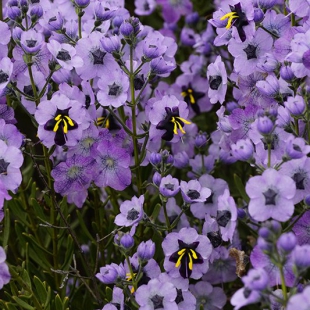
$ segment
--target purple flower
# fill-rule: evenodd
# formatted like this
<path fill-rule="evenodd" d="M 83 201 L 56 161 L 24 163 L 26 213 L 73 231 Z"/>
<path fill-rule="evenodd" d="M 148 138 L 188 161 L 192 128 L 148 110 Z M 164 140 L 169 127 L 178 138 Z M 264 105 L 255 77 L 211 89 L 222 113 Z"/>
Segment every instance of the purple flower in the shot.
<path fill-rule="evenodd" d="M 289 110 L 292 115 L 297 116 L 302 115 L 306 107 L 306 105 L 302 96 L 298 95 L 294 96 L 296 97 L 288 97 L 286 102 L 284 103 L 285 107 Z"/>
<path fill-rule="evenodd" d="M 262 250 L 257 246 L 255 246 L 251 254 L 250 259 L 252 264 L 255 269 L 264 268 L 267 273 L 269 277 L 269 286 L 273 286 L 281 284 L 280 270 Z M 288 254 L 286 257 L 286 261 L 283 267 L 284 276 L 285 282 L 288 287 L 292 287 L 294 285 L 295 279 L 292 269 L 293 262 L 291 257 Z"/>
<path fill-rule="evenodd" d="M 225 189 L 224 193 L 220 196 L 218 198 L 218 207 L 216 219 L 220 229 L 220 231 L 222 235 L 222 239 L 225 241 L 232 240 L 235 231 L 237 218 L 237 210 L 235 202 L 233 198 L 234 197 L 231 197 L 228 189 Z"/>
<path fill-rule="evenodd" d="M 202 185 L 196 180 L 190 180 L 188 183 L 184 181 L 181 181 L 180 187 L 182 196 L 184 201 L 187 203 L 204 202 L 211 194 L 211 190 L 208 188 L 200 186 Z"/>
<path fill-rule="evenodd" d="M 117 190 L 123 190 L 130 185 L 131 181 L 131 171 L 129 166 L 130 164 L 130 156 L 127 151 L 114 143 L 107 141 L 102 141 L 97 148 L 98 152 L 96 160 L 99 165 L 99 174 L 94 183 L 98 186 L 109 186 Z"/>
<path fill-rule="evenodd" d="M 170 1 L 172 0 L 157 0 L 156 2 L 160 5 L 162 6 L 162 12 L 164 20 L 169 24 L 175 24 L 179 19 L 182 15 L 186 15 L 190 13 L 192 13 L 192 4 L 190 0 Z"/>
<path fill-rule="evenodd" d="M 72 146 L 76 145 L 79 139 L 81 138 L 83 130 L 88 128 L 90 124 L 90 119 L 85 108 L 83 108 L 82 103 L 76 100 L 71 100 L 65 95 L 57 91 L 52 97 L 51 100 L 42 101 L 37 108 L 34 116 L 39 124 L 38 133 L 39 138 L 40 138 L 45 146 L 50 147 L 55 144 L 61 146 L 63 145 Z"/>
<path fill-rule="evenodd" d="M 240 74 L 246 76 L 251 74 L 255 71 L 256 67 L 260 60 L 263 55 L 267 52 L 271 50 L 273 44 L 273 40 L 271 36 L 265 31 L 259 28 L 252 39 L 248 39 L 242 43 L 237 42 L 237 41 L 232 39 L 228 46 L 229 52 L 235 57 L 234 64 L 235 71 Z"/>
<path fill-rule="evenodd" d="M 156 1 L 154 0 L 135 0 L 135 14 L 142 16 L 146 15 L 150 15 L 154 10 L 156 7 Z"/>
<path fill-rule="evenodd" d="M 8 266 L 5 262 L 6 258 L 6 254 L 3 248 L 1 246 L 0 248 L 0 289 L 2 289 L 4 285 L 10 282 L 11 276 L 9 272 L 9 270 Z"/>
<path fill-rule="evenodd" d="M 32 29 L 30 29 L 30 30 L 22 32 L 20 42 L 21 46 L 25 53 L 33 55 L 37 54 L 41 47 L 44 42 L 42 33 L 36 31 Z"/>
<path fill-rule="evenodd" d="M 170 175 L 167 176 L 162 178 L 159 186 L 159 190 L 162 195 L 166 197 L 172 197 L 176 195 L 179 191 L 180 187 L 179 188 L 179 183 L 178 179 L 174 178 Z"/>
<path fill-rule="evenodd" d="M 281 167 L 280 172 L 284 175 L 291 177 L 294 181 L 296 186 L 296 191 L 295 195 L 293 199 L 294 204 L 296 204 L 302 200 L 306 197 L 306 195 L 310 193 L 310 157 L 303 157 L 303 158 L 291 160 L 284 163 Z"/>
<path fill-rule="evenodd" d="M 0 95 L 10 81 L 11 76 L 13 71 L 13 63 L 12 63 L 10 58 L 6 57 L 3 57 L 0 62 Z"/>
<path fill-rule="evenodd" d="M 50 40 L 48 44 L 47 42 L 47 47 L 50 52 L 54 57 L 56 60 L 64 69 L 71 70 L 74 68 L 82 67 L 84 62 L 82 58 L 81 57 L 76 55 L 77 54 L 76 49 L 72 46 L 66 43 L 59 43 L 58 41 L 54 40 Z"/>
<path fill-rule="evenodd" d="M 148 241 L 140 243 L 137 249 L 137 254 L 140 259 L 145 261 L 149 260 L 154 256 L 155 252 L 155 244 L 152 240 L 148 240 Z"/>
<path fill-rule="evenodd" d="M 200 281 L 195 284 L 196 285 L 191 284 L 190 286 L 190 290 L 192 294 L 196 297 L 196 309 L 213 310 L 218 310 L 223 309 L 223 308 L 226 303 L 227 299 L 225 294 L 222 288 L 217 287 L 213 287 L 210 283 L 204 281 Z"/>
<path fill-rule="evenodd" d="M 23 136 L 14 125 L 10 124 L 6 124 L 4 120 L 0 118 L 0 140 L 4 141 L 7 145 L 8 146 L 13 146 L 17 148 L 20 148 L 22 144 L 23 140 Z"/>
<path fill-rule="evenodd" d="M 10 190 L 14 192 L 18 188 L 21 183 L 22 179 L 22 174 L 21 176 L 20 168 L 23 162 L 23 157 L 21 151 L 17 148 L 13 146 L 8 146 L 4 141 L 0 140 L 0 181 L 4 186 L 6 190 Z"/>
<path fill-rule="evenodd" d="M 126 277 L 126 272 L 124 267 L 122 264 L 118 265 L 114 263 L 110 264 L 112 265 L 107 265 L 104 267 L 102 267 L 100 268 L 100 272 L 96 274 L 96 276 L 99 280 L 105 284 L 112 284 L 117 282 L 118 280 L 127 278 Z"/>
<path fill-rule="evenodd" d="M 302 293 L 296 294 L 291 297 L 290 298 L 287 305 L 287 310 L 295 310 L 297 309 L 302 310 L 306 310 L 309 308 L 310 300 L 310 286 L 306 286 L 308 287 L 305 287 Z"/>
<path fill-rule="evenodd" d="M 68 196 L 68 203 L 74 203 L 77 207 L 81 208 L 86 199 L 88 194 L 87 190 L 90 185 L 95 170 L 96 172 L 95 161 L 92 157 L 85 157 L 75 154 L 71 157 L 67 158 L 66 162 L 63 162 L 59 164 L 52 170 L 51 174 L 55 181 L 54 185 L 55 191 L 63 196 Z"/>
<path fill-rule="evenodd" d="M 145 310 L 163 309 L 166 310 L 178 310 L 178 307 L 176 303 L 177 291 L 175 287 L 172 283 L 166 282 L 162 282 L 156 278 L 149 281 L 147 285 L 143 285 L 138 288 L 135 295 L 135 298 L 140 307 L 138 309 Z"/>
<path fill-rule="evenodd" d="M 297 238 L 297 241 L 299 245 L 308 244 L 310 244 L 310 228 L 309 224 L 310 220 L 310 211 L 306 211 L 302 216 L 295 224 L 292 229 L 295 234 Z"/>
<path fill-rule="evenodd" d="M 247 289 L 248 288 L 242 288 L 238 290 L 237 290 L 232 297 L 230 303 L 234 306 L 234 310 L 237 310 L 243 307 L 244 306 L 251 304 L 256 303 L 260 301 L 261 296 L 260 292 L 256 291 L 252 291 Z"/>
<path fill-rule="evenodd" d="M 77 55 L 83 59 L 84 65 L 76 68 L 77 73 L 81 76 L 82 79 L 91 79 L 97 77 L 102 77 L 104 71 L 106 75 L 108 71 L 112 72 L 119 67 L 118 66 L 111 55 L 107 54 L 100 40 L 102 38 L 102 34 L 98 32 L 92 32 L 87 38 L 83 38 L 79 40 L 76 46 L 76 51 Z"/>
<path fill-rule="evenodd" d="M 125 104 L 128 96 L 127 92 L 129 87 L 129 81 L 127 76 L 122 70 L 118 69 L 113 69 L 115 70 L 109 72 L 109 78 L 103 77 L 99 79 L 98 84 L 99 90 L 97 96 L 99 103 L 103 106 L 111 106 L 117 108 Z"/>
<path fill-rule="evenodd" d="M 171 277 L 175 278 L 180 277 L 198 279 L 207 271 L 209 266 L 208 259 L 212 251 L 212 246 L 209 240 L 206 236 L 200 235 L 197 232 L 194 228 L 182 228 L 178 233 L 174 232 L 167 235 L 162 244 L 165 255 L 164 268 Z"/>
<path fill-rule="evenodd" d="M 209 86 L 208 95 L 210 99 L 210 102 L 214 104 L 218 102 L 219 101 L 222 105 L 224 101 L 227 89 L 227 75 L 225 65 L 221 59 L 221 56 L 217 56 L 217 57 L 214 63 L 212 63 L 208 66 L 207 73 L 207 77 L 209 81 Z"/>
<path fill-rule="evenodd" d="M 205 218 L 205 214 L 209 214 L 213 216 L 216 216 L 217 212 L 218 201 L 218 197 L 223 194 L 225 189 L 229 187 L 227 184 L 224 180 L 220 179 L 216 179 L 210 175 L 206 174 L 204 174 L 199 178 L 199 182 L 202 186 L 210 189 L 211 191 L 211 195 L 202 203 L 196 203 L 191 205 L 190 209 L 194 216 L 200 219 L 204 219 Z"/>
<path fill-rule="evenodd" d="M 249 213 L 256 221 L 264 221 L 270 218 L 283 222 L 288 220 L 293 215 L 294 207 L 293 199 L 296 192 L 296 187 L 294 181 L 290 178 L 271 168 L 264 171 L 264 173 L 260 176 L 255 176 L 249 179 L 246 185 L 246 192 L 250 198 L 249 207 Z"/>
<path fill-rule="evenodd" d="M 163 57 L 159 57 L 154 59 L 150 62 L 150 74 L 166 77 L 170 74 L 169 73 L 173 71 L 176 67 L 175 63 L 171 61 L 165 61 Z"/>
<path fill-rule="evenodd" d="M 232 144 L 231 147 L 232 151 L 232 155 L 237 159 L 235 160 L 245 161 L 249 160 L 252 158 L 254 150 L 253 144 L 250 139 L 240 139 L 242 140 L 238 140 L 236 144 Z"/>
<path fill-rule="evenodd" d="M 144 197 L 143 195 L 138 198 L 135 195 L 130 201 L 128 200 L 123 202 L 120 207 L 120 211 L 121 213 L 116 216 L 114 221 L 116 225 L 128 227 L 129 226 L 137 226 L 139 222 L 143 219 L 144 212 L 143 209 Z"/>

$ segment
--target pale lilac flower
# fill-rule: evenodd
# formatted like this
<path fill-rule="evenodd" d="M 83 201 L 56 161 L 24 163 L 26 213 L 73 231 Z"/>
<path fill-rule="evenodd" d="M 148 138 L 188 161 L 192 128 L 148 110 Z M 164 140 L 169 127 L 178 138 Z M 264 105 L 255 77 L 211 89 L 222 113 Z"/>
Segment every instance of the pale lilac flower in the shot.
<path fill-rule="evenodd" d="M 293 201 L 296 191 L 295 182 L 289 177 L 273 169 L 269 168 L 260 176 L 255 176 L 250 178 L 246 185 L 246 192 L 250 198 L 249 207 L 249 213 L 256 221 L 264 221 L 270 218 L 280 221 L 286 221 L 293 215 L 294 209 L 294 205 Z"/>
<path fill-rule="evenodd" d="M 180 187 L 182 196 L 184 201 L 187 203 L 204 202 L 211 194 L 211 190 L 208 188 L 200 186 L 202 185 L 196 180 L 190 180 L 188 183 L 184 181 L 181 181 Z"/>
<path fill-rule="evenodd" d="M 0 248 L 0 289 L 2 289 L 4 285 L 10 282 L 11 276 L 9 272 L 9 270 L 8 266 L 5 262 L 6 258 L 6 254 L 3 248 L 1 246 Z"/>

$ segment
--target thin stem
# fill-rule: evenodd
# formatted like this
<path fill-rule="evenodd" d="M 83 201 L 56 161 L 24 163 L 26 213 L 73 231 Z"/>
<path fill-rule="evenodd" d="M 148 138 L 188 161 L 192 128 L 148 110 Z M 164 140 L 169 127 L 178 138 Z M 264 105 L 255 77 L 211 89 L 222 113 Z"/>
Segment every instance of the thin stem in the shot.
<path fill-rule="evenodd" d="M 268 164 L 267 165 L 269 169 L 271 165 L 271 144 L 272 143 L 268 142 Z"/>
<path fill-rule="evenodd" d="M 167 229 L 169 233 L 172 231 L 172 230 L 170 222 L 167 211 L 166 202 L 166 200 L 161 198 L 163 206 L 164 213 Z"/>
<path fill-rule="evenodd" d="M 29 63 L 27 65 L 30 79 L 33 92 L 36 105 L 37 107 L 39 103 L 39 98 L 38 98 L 36 85 L 33 77 L 32 69 L 32 65 L 33 64 Z"/>
<path fill-rule="evenodd" d="M 84 13 L 79 7 L 78 12 L 78 29 L 79 37 L 81 40 L 82 36 L 82 17 Z"/>
<path fill-rule="evenodd" d="M 134 76 L 133 63 L 133 47 L 134 46 L 130 45 L 130 76 L 129 74 L 130 80 L 131 99 L 132 107 L 132 125 L 134 152 L 135 166 L 137 166 L 136 177 L 137 183 L 138 195 L 141 195 L 141 176 L 139 162 L 139 150 L 137 136 L 137 130 L 136 125 L 137 127 L 136 116 L 136 101 L 135 97 L 134 80 L 135 74 Z"/>
<path fill-rule="evenodd" d="M 40 93 L 39 94 L 39 98 L 42 98 L 45 92 L 47 86 L 50 81 L 50 80 L 52 76 L 55 71 L 52 70 L 49 74 L 46 80 L 46 82 L 43 87 Z"/>
<path fill-rule="evenodd" d="M 136 283 L 134 274 L 131 263 L 130 264 L 130 260 L 127 254 L 126 256 L 126 260 L 129 270 L 132 282 L 133 288 L 134 286 L 134 291 L 136 291 L 137 287 L 137 283 Z"/>
<path fill-rule="evenodd" d="M 295 127 L 295 131 L 298 138 L 299 136 L 299 125 L 297 117 L 294 121 Z"/>

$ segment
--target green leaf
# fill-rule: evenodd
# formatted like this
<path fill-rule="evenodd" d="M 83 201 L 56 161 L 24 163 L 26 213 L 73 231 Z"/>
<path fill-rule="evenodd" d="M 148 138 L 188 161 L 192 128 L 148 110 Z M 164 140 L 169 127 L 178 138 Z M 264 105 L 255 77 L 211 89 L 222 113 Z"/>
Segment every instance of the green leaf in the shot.
<path fill-rule="evenodd" d="M 13 298 L 17 304 L 23 308 L 23 309 L 32 310 L 36 310 L 35 308 L 27 303 L 21 299 L 15 296 L 13 296 Z"/>
<path fill-rule="evenodd" d="M 32 284 L 28 273 L 26 269 L 23 269 L 21 273 L 21 276 L 24 282 L 28 285 L 31 290 L 32 288 Z"/>
<path fill-rule="evenodd" d="M 44 304 L 44 308 L 48 308 L 46 307 L 50 304 L 51 296 L 51 287 L 48 287 L 48 289 L 46 299 Z"/>
<path fill-rule="evenodd" d="M 33 208 L 36 215 L 37 216 L 43 220 L 46 221 L 48 221 L 48 219 L 46 215 L 45 215 L 43 210 L 43 206 L 41 206 L 35 198 L 31 198 L 30 200 L 30 204 Z"/>
<path fill-rule="evenodd" d="M 60 310 L 64 309 L 63 308 L 63 306 L 60 296 L 57 294 L 55 298 L 55 309 Z"/>
<path fill-rule="evenodd" d="M 14 305 L 10 303 L 6 303 L 5 306 L 6 306 L 8 310 L 18 310 Z"/>
<path fill-rule="evenodd" d="M 32 247 L 33 245 L 34 250 L 38 250 L 39 252 L 43 252 L 42 251 L 47 254 L 51 256 L 52 256 L 52 253 L 47 250 L 47 249 L 40 245 L 34 237 L 33 235 L 24 233 L 23 234 L 28 241 L 29 239 L 29 243 Z"/>
<path fill-rule="evenodd" d="M 234 178 L 235 184 L 241 196 L 246 203 L 249 203 L 249 198 L 247 194 L 246 195 L 245 187 L 242 182 L 242 181 L 238 175 L 236 174 L 234 174 Z"/>
<path fill-rule="evenodd" d="M 80 226 L 81 226 L 81 228 L 88 238 L 89 239 L 93 242 L 96 243 L 96 241 L 90 233 L 87 228 L 85 224 L 85 221 L 82 216 L 79 210 L 76 210 L 76 213 L 78 217 Z"/>
<path fill-rule="evenodd" d="M 158 216 L 161 208 L 162 206 L 162 205 L 158 203 L 159 204 L 156 204 L 153 210 L 151 217 L 151 219 L 155 220 L 155 218 L 156 220 Z"/>
<path fill-rule="evenodd" d="M 38 293 L 37 295 L 40 301 L 40 303 L 44 303 L 46 300 L 47 296 L 47 292 L 45 286 L 45 281 L 43 284 L 41 281 L 38 277 L 34 276 L 33 281 L 36 288 L 37 293 Z"/>
<path fill-rule="evenodd" d="M 16 198 L 14 198 L 8 202 L 9 209 L 12 211 L 12 216 L 13 214 L 18 217 L 21 222 L 26 226 L 29 226 L 29 224 L 27 220 L 27 213 L 23 207 L 22 203 Z"/>
<path fill-rule="evenodd" d="M 107 286 L 105 290 L 106 294 L 106 297 L 108 301 L 111 301 L 113 297 L 113 292 L 111 288 Z"/>
<path fill-rule="evenodd" d="M 61 268 L 61 270 L 68 270 L 69 266 L 71 263 L 73 257 L 74 247 L 73 239 L 70 234 L 69 236 L 68 234 L 67 241 L 66 252 L 64 262 Z"/>

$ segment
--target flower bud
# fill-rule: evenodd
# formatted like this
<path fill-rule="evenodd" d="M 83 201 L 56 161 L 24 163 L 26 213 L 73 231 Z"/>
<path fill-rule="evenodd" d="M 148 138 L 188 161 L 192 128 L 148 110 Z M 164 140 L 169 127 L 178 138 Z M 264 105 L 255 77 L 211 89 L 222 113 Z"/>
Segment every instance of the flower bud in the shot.
<path fill-rule="evenodd" d="M 36 5 L 32 7 L 30 11 L 30 16 L 32 21 L 34 22 L 43 16 L 43 9 L 41 5 Z"/>
<path fill-rule="evenodd" d="M 158 153 L 151 153 L 149 160 L 152 165 L 156 166 L 160 164 L 162 160 L 162 155 Z"/>
<path fill-rule="evenodd" d="M 90 4 L 90 0 L 75 0 L 75 4 L 80 8 L 85 8 Z"/>
<path fill-rule="evenodd" d="M 199 149 L 200 148 L 206 145 L 207 139 L 206 134 L 205 134 L 201 133 L 203 134 L 198 134 L 195 139 L 195 147 Z"/>
<path fill-rule="evenodd" d="M 192 12 L 194 13 L 191 13 L 185 17 L 185 20 L 188 25 L 193 25 L 193 26 L 197 24 L 199 20 L 199 18 L 200 18 L 198 13 L 196 12 Z"/>
<path fill-rule="evenodd" d="M 120 31 L 123 36 L 126 37 L 130 37 L 134 32 L 134 28 L 128 21 L 124 21 L 121 25 L 120 27 Z"/>
<path fill-rule="evenodd" d="M 137 250 L 137 254 L 140 259 L 144 261 L 150 260 L 154 256 L 155 252 L 155 244 L 153 241 L 149 240 L 148 241 L 140 243 Z"/>
<path fill-rule="evenodd" d="M 104 49 L 109 53 L 119 52 L 121 47 L 121 43 L 119 37 L 115 35 L 111 36 L 109 36 L 105 35 L 100 41 Z"/>
<path fill-rule="evenodd" d="M 134 238 L 129 234 L 124 234 L 120 239 L 120 245 L 127 250 L 133 247 L 134 243 Z"/>
<path fill-rule="evenodd" d="M 280 70 L 280 75 L 282 79 L 289 82 L 293 80 L 295 77 L 294 73 L 293 72 L 293 71 L 290 66 L 282 66 Z"/>
<path fill-rule="evenodd" d="M 161 173 L 155 172 L 153 176 L 152 180 L 155 185 L 159 186 L 162 178 L 160 174 Z"/>
<path fill-rule="evenodd" d="M 297 95 L 294 97 L 288 97 L 286 102 L 284 103 L 285 107 L 289 110 L 291 114 L 296 116 L 301 115 L 302 115 L 305 109 L 305 104 L 304 100 L 302 96 Z"/>
<path fill-rule="evenodd" d="M 281 235 L 277 242 L 277 245 L 278 249 L 284 251 L 282 252 L 290 253 L 295 247 L 297 243 L 297 239 L 294 233 L 290 232 L 289 233 L 285 233 Z"/>
<path fill-rule="evenodd" d="M 266 116 L 262 116 L 264 117 L 259 117 L 258 120 L 257 124 L 257 128 L 260 133 L 264 135 L 268 135 L 268 134 L 272 133 L 274 126 L 274 125 L 270 118 Z"/>
<path fill-rule="evenodd" d="M 259 8 L 254 8 L 254 19 L 253 19 L 255 23 L 259 23 L 264 19 L 264 15 L 263 11 Z"/>

